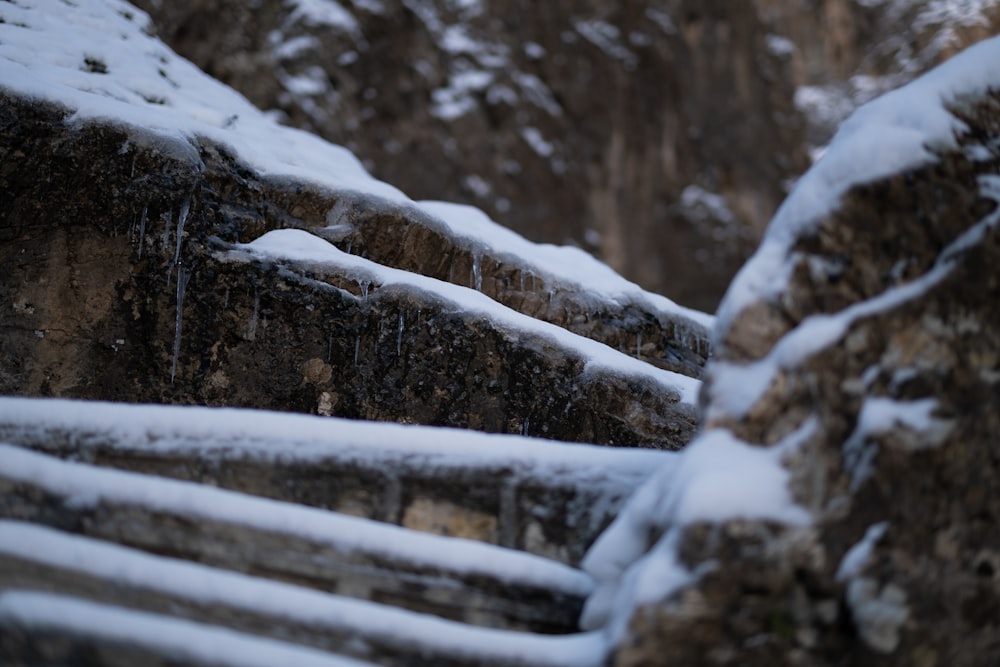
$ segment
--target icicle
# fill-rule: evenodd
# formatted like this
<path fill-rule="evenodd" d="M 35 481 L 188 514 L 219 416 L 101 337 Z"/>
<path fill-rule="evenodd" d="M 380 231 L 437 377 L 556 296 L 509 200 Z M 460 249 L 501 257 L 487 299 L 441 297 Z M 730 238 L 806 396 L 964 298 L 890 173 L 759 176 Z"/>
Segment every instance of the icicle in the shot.
<path fill-rule="evenodd" d="M 168 210 L 166 214 L 166 219 L 164 229 L 162 242 L 164 250 L 169 247 L 169 243 L 171 227 L 172 223 L 172 212 Z"/>
<path fill-rule="evenodd" d="M 224 298 L 223 310 L 227 309 L 229 300 L 230 292 L 229 288 L 227 287 L 225 291 Z"/>
<path fill-rule="evenodd" d="M 352 240 L 348 240 L 346 247 L 346 252 L 347 254 L 351 254 L 352 248 Z"/>
<path fill-rule="evenodd" d="M 363 279 L 357 278 L 356 281 L 360 289 L 362 298 L 363 301 L 367 301 L 369 292 L 370 282 Z"/>
<path fill-rule="evenodd" d="M 527 436 L 529 431 L 530 422 L 528 417 L 525 418 L 522 424 L 521 434 L 524 436 Z"/>
<path fill-rule="evenodd" d="M 328 337 L 328 348 L 327 361 L 328 363 L 332 361 L 333 334 L 331 332 Z"/>
<path fill-rule="evenodd" d="M 472 280 L 473 286 L 477 291 L 481 291 L 482 287 L 481 256 L 478 252 L 474 252 L 472 256 Z"/>
<path fill-rule="evenodd" d="M 359 358 L 360 340 L 360 332 L 356 337 L 355 345 L 354 350 L 354 363 L 357 367 Z"/>
<path fill-rule="evenodd" d="M 138 258 L 141 259 L 143 249 L 148 210 L 148 206 L 144 206 L 141 214 L 139 236 Z"/>
<path fill-rule="evenodd" d="M 180 210 L 177 224 L 176 237 L 176 247 L 174 259 L 174 264 L 179 264 L 183 237 L 183 233 L 184 225 L 190 209 L 190 198 L 185 201 Z"/>
<path fill-rule="evenodd" d="M 520 277 L 520 289 L 521 293 L 525 293 L 525 273 L 522 269 L 519 273 Z"/>
<path fill-rule="evenodd" d="M 249 327 L 249 340 L 256 340 L 256 331 L 258 319 L 259 305 L 259 289 L 255 286 L 254 306 Z"/>
<path fill-rule="evenodd" d="M 175 338 L 173 345 L 173 358 L 171 372 L 171 384 L 173 384 L 176 373 L 181 344 L 182 328 L 183 303 L 186 286 L 190 277 L 189 272 L 182 267 L 179 267 L 178 274 L 176 292 Z"/>
<path fill-rule="evenodd" d="M 397 356 L 400 356 L 401 352 L 401 345 L 403 336 L 404 328 L 404 314 L 402 310 L 399 313 L 399 324 L 397 336 Z"/>

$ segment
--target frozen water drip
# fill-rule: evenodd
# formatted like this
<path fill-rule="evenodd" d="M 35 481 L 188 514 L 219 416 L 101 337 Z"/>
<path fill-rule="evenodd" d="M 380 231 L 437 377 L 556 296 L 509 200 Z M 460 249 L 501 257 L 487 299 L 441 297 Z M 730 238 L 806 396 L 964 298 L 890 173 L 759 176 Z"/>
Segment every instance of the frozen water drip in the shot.
<path fill-rule="evenodd" d="M 482 260 L 481 256 L 478 252 L 474 252 L 472 256 L 472 280 L 474 288 L 478 291 L 481 291 L 482 287 L 482 273 L 481 266 Z"/>
<path fill-rule="evenodd" d="M 176 292 L 175 335 L 173 345 L 173 355 L 171 371 L 171 384 L 173 384 L 176 374 L 181 344 L 182 328 L 183 305 L 185 289 L 191 274 L 182 265 L 178 270 Z"/>
<path fill-rule="evenodd" d="M 404 312 L 401 310 L 399 313 L 398 320 L 397 347 L 396 345 L 397 356 L 400 356 L 401 352 L 401 345 L 403 336 L 404 328 Z"/>

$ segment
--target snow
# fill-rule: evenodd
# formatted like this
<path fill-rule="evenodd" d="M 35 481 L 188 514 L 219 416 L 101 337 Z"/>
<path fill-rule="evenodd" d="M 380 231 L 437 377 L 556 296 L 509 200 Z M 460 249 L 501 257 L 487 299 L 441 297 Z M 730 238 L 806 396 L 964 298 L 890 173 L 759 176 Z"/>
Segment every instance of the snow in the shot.
<path fill-rule="evenodd" d="M 494 75 L 489 71 L 473 69 L 466 69 L 454 73 L 450 76 L 447 87 L 434 90 L 432 94 L 433 106 L 431 112 L 435 117 L 451 122 L 476 108 L 477 102 L 474 96 L 485 89 L 492 83 Z"/>
<path fill-rule="evenodd" d="M 607 22 L 595 19 L 589 20 L 573 19 L 572 23 L 575 30 L 585 39 L 613 59 L 621 61 L 630 70 L 638 64 L 638 57 L 622 43 L 619 29 Z"/>
<path fill-rule="evenodd" d="M 515 70 L 511 75 L 520 88 L 527 101 L 545 111 L 554 118 L 562 115 L 562 109 L 548 86 L 537 76 Z"/>
<path fill-rule="evenodd" d="M 355 33 L 359 32 L 359 26 L 355 18 L 344 7 L 334 0 L 287 0 L 287 4 L 293 8 L 291 20 L 299 20 L 312 27 L 331 27 L 340 29 L 346 32 Z"/>
<path fill-rule="evenodd" d="M 406 646 L 415 653 L 425 650 L 466 657 L 476 662 L 509 661 L 545 665 L 599 665 L 605 650 L 599 636 L 593 633 L 566 637 L 550 637 L 473 626 L 363 600 L 347 598 L 293 585 L 151 554 L 89 538 L 66 534 L 49 528 L 13 521 L 0 520 L 0 554 L 114 582 L 125 587 L 164 594 L 206 606 L 218 604 L 286 619 L 291 622 Z"/>
<path fill-rule="evenodd" d="M 526 127 L 521 130 L 521 135 L 535 153 L 544 158 L 549 158 L 554 154 L 555 150 L 554 145 L 546 140 L 538 128 L 532 127 Z"/>
<path fill-rule="evenodd" d="M 647 8 L 644 15 L 661 29 L 666 35 L 674 35 L 678 33 L 678 29 L 668 13 L 662 10 L 654 8 Z"/>
<path fill-rule="evenodd" d="M 728 430 L 717 428 L 700 435 L 643 484 L 611 525 L 592 546 L 581 565 L 593 577 L 598 587 L 588 600 L 581 619 L 581 627 L 589 630 L 604 626 L 613 644 L 623 636 L 628 618 L 637 605 L 662 599 L 695 581 L 711 564 L 693 573 L 680 563 L 676 551 L 685 526 L 702 522 L 720 522 L 732 519 L 770 520 L 793 526 L 809 525 L 811 518 L 808 511 L 794 503 L 788 490 L 788 471 L 782 464 L 783 459 L 797 451 L 815 431 L 816 421 L 811 419 L 773 447 L 752 446 L 739 440 Z M 661 536 L 651 549 L 648 540 Z"/>
<path fill-rule="evenodd" d="M 128 129 L 132 142 L 149 143 L 197 164 L 200 160 L 196 146 L 203 140 L 223 145 L 262 175 L 297 179 L 336 191 L 355 193 L 371 205 L 389 205 L 447 218 L 440 221 L 430 217 L 428 224 L 442 224 L 473 245 L 493 247 L 519 265 L 521 257 L 537 268 L 537 274 L 599 294 L 630 300 L 710 326 L 712 318 L 641 290 L 578 249 L 534 245 L 493 223 L 477 210 L 434 203 L 415 204 L 396 189 L 369 176 L 359 161 L 347 150 L 300 131 L 278 125 L 233 90 L 208 77 L 148 34 L 149 20 L 145 14 L 119 0 L 82 0 L 57 12 L 46 11 L 46 0 L 0 3 L 0 87 L 19 95 L 64 105 L 73 111 L 67 123 L 105 122 Z M 440 111 L 451 118 L 473 100 L 471 95 L 489 85 L 494 75 L 486 70 L 468 69 L 452 74 L 450 89 L 436 91 Z M 331 0 L 303 0 L 292 3 L 295 15 L 311 21 L 334 22 L 350 27 L 340 14 L 346 10 Z M 514 73 L 514 78 L 530 98 L 554 114 L 560 112 L 542 83 L 533 76 Z M 317 94 L 326 88 L 326 80 L 310 71 L 285 78 L 284 84 L 300 94 Z M 591 356 L 596 366 L 629 368 L 627 356 L 595 351 Z M 686 380 L 667 383 L 680 389 L 685 401 L 693 403 L 697 387 Z M 428 21 L 436 18 L 432 8 L 414 0 L 409 2 Z M 497 309 L 479 300 L 476 307 L 481 313 Z M 290 43 L 277 49 L 296 50 L 309 44 Z M 88 71 L 87 61 L 99 64 L 104 73 Z M 474 227 L 483 236 L 474 238 L 467 230 Z"/>
<path fill-rule="evenodd" d="M 583 294 L 591 293 L 602 299 L 623 305 L 630 302 L 640 304 L 654 311 L 689 320 L 708 329 L 712 327 L 714 319 L 711 315 L 678 305 L 666 297 L 648 292 L 618 274 L 605 264 L 577 247 L 532 243 L 516 233 L 492 221 L 485 213 L 473 207 L 438 201 L 420 201 L 418 207 L 443 223 L 452 237 L 465 240 L 471 244 L 479 244 L 493 256 L 526 268 L 546 282 L 573 286 L 575 292 Z"/>
<path fill-rule="evenodd" d="M 780 58 L 786 58 L 791 56 L 795 53 L 797 49 L 794 43 L 786 37 L 770 33 L 767 37 L 767 42 L 768 50 L 774 55 Z"/>
<path fill-rule="evenodd" d="M 47 442 L 52 434 L 68 433 L 81 434 L 84 442 L 147 453 L 198 452 L 199 456 L 251 457 L 262 461 L 318 462 L 331 457 L 349 461 L 378 462 L 415 469 L 434 468 L 492 467 L 532 478 L 584 485 L 606 485 L 633 488 L 671 458 L 671 452 L 643 449 L 621 449 L 453 429 L 352 420 L 257 410 L 186 406 L 136 405 L 86 401 L 1 397 L 0 402 L 0 439 Z"/>
<path fill-rule="evenodd" d="M 484 317 L 514 337 L 529 332 L 551 341 L 567 351 L 580 355 L 585 361 L 585 372 L 607 372 L 645 379 L 679 396 L 681 402 L 696 405 L 701 382 L 681 374 L 659 369 L 647 363 L 634 359 L 598 342 L 574 334 L 562 328 L 524 315 L 501 305 L 477 291 L 427 277 L 380 265 L 355 255 L 347 254 L 321 238 L 300 230 L 286 229 L 269 232 L 249 244 L 239 244 L 227 257 L 238 262 L 242 253 L 258 258 L 275 261 L 290 261 L 298 265 L 348 273 L 357 281 L 377 285 L 382 289 L 420 290 L 442 301 L 453 303 L 463 312 Z M 613 276 L 617 276 L 610 269 L 591 260 Z M 578 258 L 590 257 L 582 251 L 576 250 Z M 431 210 L 441 210 L 442 206 L 431 204 Z M 571 248 L 561 249 L 571 254 Z"/>
<path fill-rule="evenodd" d="M 762 359 L 746 364 L 715 362 L 705 371 L 712 380 L 708 385 L 709 403 L 706 419 L 711 420 L 722 415 L 738 418 L 744 416 L 784 371 L 801 366 L 808 358 L 841 340 L 857 321 L 875 316 L 918 298 L 932 289 L 950 274 L 956 256 L 981 238 L 1000 222 L 1000 206 L 977 223 L 961 234 L 943 249 L 935 263 L 926 273 L 911 281 L 889 289 L 867 300 L 855 303 L 838 312 L 809 316 L 780 340 Z M 748 295 L 770 287 L 756 282 L 765 278 L 765 273 L 752 271 L 745 273 L 741 272 L 726 298 L 726 303 L 737 295 Z M 783 249 L 773 243 L 765 252 L 759 251 L 751 261 L 771 261 L 771 268 L 786 273 L 791 269 L 791 263 L 782 263 Z M 1000 178 L 989 175 L 979 178 L 981 196 L 1000 202 Z"/>
<path fill-rule="evenodd" d="M 726 330 L 742 309 L 759 300 L 774 300 L 786 286 L 789 273 L 787 253 L 797 238 L 814 230 L 837 206 L 842 196 L 852 187 L 934 162 L 935 152 L 957 148 L 956 135 L 964 129 L 964 124 L 947 110 L 947 106 L 965 97 L 1000 88 L 1000 36 L 977 44 L 910 83 L 859 108 L 840 128 L 820 160 L 798 182 L 771 222 L 759 249 L 734 279 L 718 311 L 717 331 Z"/>
<path fill-rule="evenodd" d="M 68 123 L 106 122 L 127 128 L 135 141 L 149 142 L 197 162 L 196 142 L 200 139 L 226 146 L 243 161 L 264 175 L 292 177 L 334 189 L 358 191 L 391 202 L 408 202 L 402 192 L 369 176 L 352 153 L 305 132 L 280 126 L 233 90 L 210 78 L 146 32 L 150 21 L 144 13 L 119 0 L 84 0 L 49 12 L 47 0 L 28 0 L 0 5 L 0 87 L 19 95 L 63 105 L 74 111 Z M 87 71 L 85 59 L 101 63 L 107 74 Z M 316 3 L 329 8 L 335 4 Z"/>
<path fill-rule="evenodd" d="M 837 570 L 836 579 L 842 582 L 857 577 L 870 560 L 874 547 L 883 536 L 888 528 L 888 522 L 880 522 L 869 526 L 861 541 L 852 546 L 845 554 Z"/>
<path fill-rule="evenodd" d="M 276 665 L 297 665 L 301 667 L 362 667 L 369 664 L 316 650 L 253 636 L 218 627 L 205 626 L 189 621 L 81 600 L 65 596 L 18 590 L 0 592 L 0 625 L 17 626 L 30 630 L 59 631 L 86 638 L 97 638 L 129 646 L 138 646 L 167 654 L 181 663 L 196 663 L 237 667 L 272 667 Z"/>
<path fill-rule="evenodd" d="M 4 462 L 2 477 L 37 486 L 80 507 L 94 506 L 102 502 L 132 504 L 155 511 L 211 520 L 296 536 L 324 543 L 341 552 L 363 551 L 421 566 L 470 575 L 494 577 L 512 585 L 534 585 L 575 594 L 588 594 L 592 586 L 589 577 L 570 567 L 531 554 L 516 552 L 474 541 L 413 532 L 396 526 L 181 481 L 153 477 L 60 460 L 0 443 L 0 457 Z"/>

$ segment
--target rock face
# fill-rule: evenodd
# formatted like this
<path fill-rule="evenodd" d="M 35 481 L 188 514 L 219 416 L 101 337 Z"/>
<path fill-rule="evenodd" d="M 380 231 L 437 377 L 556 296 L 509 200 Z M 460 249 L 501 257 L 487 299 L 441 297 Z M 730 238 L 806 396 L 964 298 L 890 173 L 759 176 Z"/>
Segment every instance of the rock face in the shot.
<path fill-rule="evenodd" d="M 900 0 L 883 2 L 770 0 L 743 3 L 670 1 L 524 3 L 505 0 L 464 3 L 436 0 L 325 3 L 326 12 L 293 0 L 258 3 L 184 1 L 165 3 L 142 0 L 139 4 L 153 15 L 158 33 L 177 51 L 289 123 L 351 148 L 379 176 L 414 196 L 470 203 L 533 240 L 580 245 L 643 286 L 707 311 L 714 310 L 729 281 L 753 249 L 791 181 L 807 168 L 809 152 L 825 145 L 840 122 L 858 105 L 902 84 L 961 49 L 998 31 L 1000 12 L 995 4 Z"/>
<path fill-rule="evenodd" d="M 278 110 L 286 121 L 354 150 L 378 175 L 416 197 L 461 201 L 481 207 L 495 219 L 537 241 L 573 243 L 593 252 L 629 278 L 699 309 L 712 310 L 733 273 L 744 260 L 785 192 L 784 183 L 806 167 L 801 120 L 794 110 L 788 61 L 768 48 L 767 34 L 753 3 L 701 2 L 548 2 L 543 8 L 532 2 L 501 1 L 457 3 L 441 0 L 327 3 L 327 14 L 308 9 L 306 3 L 271 1 L 252 8 L 240 2 L 207 3 L 195 0 L 171 3 L 139 2 L 151 14 L 162 38 L 209 73 L 246 94 L 260 108 Z"/>
<path fill-rule="evenodd" d="M 680 309 L 631 285 L 610 296 L 584 288 L 555 268 L 531 263 L 532 245 L 515 237 L 521 256 L 506 250 L 489 220 L 476 221 L 489 235 L 460 232 L 427 210 L 455 213 L 445 204 L 426 210 L 391 188 L 362 174 L 339 149 L 276 127 L 227 90 L 199 92 L 203 75 L 186 73 L 173 55 L 142 34 L 133 39 L 163 53 L 151 71 L 164 93 L 118 76 L 125 63 L 75 53 L 84 72 L 66 70 L 80 81 L 64 101 L 42 102 L 11 88 L 1 98 L 4 203 L 0 209 L 0 258 L 9 269 L 0 281 L 4 309 L 0 393 L 117 400 L 262 407 L 365 419 L 411 422 L 602 443 L 681 447 L 692 433 L 697 377 L 708 353 L 706 316 Z M 295 150 L 283 165 L 243 157 L 261 149 L 238 128 L 260 122 L 263 134 L 285 131 L 288 142 L 303 141 L 297 152 L 335 155 L 334 163 L 303 172 Z M 318 263 L 259 252 L 254 240 L 281 229 L 296 229 L 333 259 Z M 188 127 L 184 109 L 209 93 L 227 101 L 228 109 L 196 109 L 196 119 L 217 117 L 217 126 L 199 125 L 185 134 L 156 128 Z M 86 118 L 92 99 L 115 105 L 89 88 L 105 84 L 126 86 L 135 100 Z M 37 17 L 25 9 L 9 27 L 15 40 Z M 136 111 L 159 115 L 149 128 L 120 121 Z M 622 280 L 580 253 L 574 261 Z M 621 355 L 566 331 L 580 333 L 627 352 Z M 120 30 L 134 32 L 140 19 L 129 13 Z M 567 262 L 558 249 L 546 249 L 539 257 Z M 152 57 L 130 50 L 147 65 Z"/>
<path fill-rule="evenodd" d="M 675 542 L 660 549 L 693 576 L 656 604 L 641 604 L 633 616 L 614 664 L 982 665 L 999 661 L 1000 546 L 995 529 L 1000 507 L 994 489 L 1000 476 L 996 434 L 1000 424 L 1000 318 L 995 304 L 1000 292 L 1000 42 L 993 39 L 856 114 L 778 214 L 760 250 L 734 282 L 720 312 L 719 345 L 706 379 L 705 433 L 690 448 L 703 452 L 731 438 L 747 451 L 770 452 L 784 467 L 788 493 L 801 517 L 759 516 L 738 509 L 716 520 L 684 522 L 682 510 L 662 511 L 651 520 L 658 534 L 670 534 Z M 892 145 L 892 161 L 864 167 L 851 162 L 868 147 L 883 157 Z M 774 492 L 774 487 L 749 490 L 745 503 Z M 702 489 L 705 498 L 725 498 L 725 489 Z"/>

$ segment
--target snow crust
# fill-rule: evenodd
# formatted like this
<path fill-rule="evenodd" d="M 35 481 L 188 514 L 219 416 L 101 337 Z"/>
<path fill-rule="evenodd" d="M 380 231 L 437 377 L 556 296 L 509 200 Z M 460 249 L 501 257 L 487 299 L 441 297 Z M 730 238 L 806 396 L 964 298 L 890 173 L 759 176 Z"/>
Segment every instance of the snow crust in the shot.
<path fill-rule="evenodd" d="M 0 593 L 0 626 L 18 626 L 30 630 L 55 630 L 86 638 L 98 638 L 126 645 L 137 646 L 168 654 L 183 663 L 213 664 L 222 667 L 272 667 L 276 665 L 296 665 L 302 667 L 365 667 L 368 663 L 274 640 L 261 638 L 219 627 L 208 626 L 180 619 L 96 603 L 66 596 L 13 589 Z"/>
<path fill-rule="evenodd" d="M 956 135 L 967 128 L 947 109 L 964 98 L 1000 88 L 1000 37 L 995 37 L 975 45 L 910 83 L 859 108 L 840 128 L 822 157 L 798 182 L 771 222 L 759 249 L 734 279 L 719 309 L 716 331 L 724 331 L 745 307 L 759 300 L 774 300 L 786 286 L 789 272 L 787 255 L 795 240 L 812 231 L 835 209 L 843 195 L 853 187 L 934 162 L 939 151 L 957 148 Z"/>
<path fill-rule="evenodd" d="M 141 590 L 166 594 L 202 605 L 221 604 L 257 613 L 263 610 L 269 615 L 338 632 L 410 646 L 417 652 L 422 648 L 486 662 L 493 661 L 558 666 L 599 665 L 606 649 L 597 633 L 556 637 L 478 627 L 363 600 L 324 593 L 307 588 L 156 555 L 31 524 L 0 519 L 0 554 L 110 581 Z M 0 604 L 0 619 L 5 613 L 23 616 L 31 612 L 22 599 Z M 273 665 L 300 663 L 277 661 Z M 71 615 L 63 621 L 75 623 Z"/>
<path fill-rule="evenodd" d="M 323 239 L 302 230 L 284 229 L 269 232 L 249 244 L 237 245 L 237 249 L 262 259 L 293 262 L 297 265 L 307 265 L 353 276 L 360 282 L 377 285 L 381 289 L 417 289 L 454 304 L 464 312 L 483 316 L 513 337 L 525 332 L 537 335 L 581 356 L 586 362 L 585 371 L 608 371 L 646 379 L 679 396 L 681 402 L 696 406 L 701 382 L 679 373 L 663 370 L 619 352 L 603 344 L 572 333 L 558 326 L 529 317 L 499 304 L 480 292 L 428 277 L 384 266 L 342 251 Z"/>
<path fill-rule="evenodd" d="M 590 578 L 577 570 L 544 558 L 469 540 L 413 532 L 396 526 L 181 481 L 131 473 L 60 460 L 5 444 L 0 444 L 0 458 L 3 462 L 2 476 L 38 486 L 79 506 L 88 507 L 104 502 L 139 505 L 150 510 L 213 520 L 296 536 L 324 543 L 341 552 L 363 551 L 415 564 L 464 574 L 494 577 L 513 585 L 521 584 L 545 587 L 580 595 L 587 595 L 592 589 Z"/>

